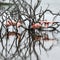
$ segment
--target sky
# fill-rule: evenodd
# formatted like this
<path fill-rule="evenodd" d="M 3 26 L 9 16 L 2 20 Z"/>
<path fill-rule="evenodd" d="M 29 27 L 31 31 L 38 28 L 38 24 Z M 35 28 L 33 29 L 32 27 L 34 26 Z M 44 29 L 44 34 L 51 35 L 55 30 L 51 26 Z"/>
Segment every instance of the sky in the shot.
<path fill-rule="evenodd" d="M 42 0 L 41 5 L 41 7 L 42 5 L 44 9 L 49 3 L 49 9 L 50 9 L 55 12 L 58 12 L 60 9 L 60 0 Z"/>

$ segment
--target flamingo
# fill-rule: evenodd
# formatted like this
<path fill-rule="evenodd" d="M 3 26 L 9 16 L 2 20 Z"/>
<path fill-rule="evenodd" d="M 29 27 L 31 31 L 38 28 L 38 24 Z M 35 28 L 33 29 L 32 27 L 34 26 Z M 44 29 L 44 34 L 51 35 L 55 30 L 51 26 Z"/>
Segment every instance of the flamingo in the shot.
<path fill-rule="evenodd" d="M 54 22 L 49 21 L 45 20 L 44 21 L 42 20 L 38 22 L 42 25 L 44 24 L 45 27 L 48 28 L 49 24 L 53 24 Z"/>
<path fill-rule="evenodd" d="M 34 29 L 42 27 L 41 26 L 41 24 L 37 23 L 32 23 L 34 24 L 30 27 Z"/>
<path fill-rule="evenodd" d="M 21 40 L 21 36 L 20 33 L 15 32 L 13 31 L 14 32 L 9 32 L 4 34 L 3 37 L 6 37 L 6 35 L 9 39 L 9 36 L 17 36 L 18 42 L 18 46 Z"/>
<path fill-rule="evenodd" d="M 42 37 L 44 36 L 35 36 L 34 35 L 33 40 L 37 42 L 38 41 L 43 41 L 41 40 L 48 41 L 52 41 L 50 40 L 54 41 L 54 39 L 53 38 L 49 38 L 47 34 L 46 36 Z"/>
<path fill-rule="evenodd" d="M 42 40 L 46 41 L 55 40 L 53 38 L 49 38 L 48 34 L 44 33 L 44 36 L 40 35 L 36 36 L 38 35 L 33 36 L 33 40 L 35 41 L 39 41 Z"/>
<path fill-rule="evenodd" d="M 17 26 L 17 28 L 21 26 L 22 24 L 20 20 L 17 22 L 13 20 L 7 20 L 5 23 L 6 28 L 7 27 L 12 26 Z"/>
<path fill-rule="evenodd" d="M 51 40 L 55 40 L 50 38 L 49 37 L 47 34 L 44 34 L 44 37 L 41 39 L 47 41 Z"/>
<path fill-rule="evenodd" d="M 34 41 L 40 41 L 42 37 L 40 36 L 35 36 L 33 37 Z"/>
<path fill-rule="evenodd" d="M 47 29 L 50 23 L 49 21 L 45 20 L 44 23 L 44 24 Z"/>

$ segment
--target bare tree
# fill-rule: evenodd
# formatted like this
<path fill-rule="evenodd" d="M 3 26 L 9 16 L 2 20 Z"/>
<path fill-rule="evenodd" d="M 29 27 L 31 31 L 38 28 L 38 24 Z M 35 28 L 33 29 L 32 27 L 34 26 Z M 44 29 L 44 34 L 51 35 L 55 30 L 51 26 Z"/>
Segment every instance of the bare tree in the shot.
<path fill-rule="evenodd" d="M 41 7 L 40 10 L 39 8 L 41 3 L 41 0 L 36 0 L 36 5 L 35 3 L 33 7 L 33 0 L 30 0 L 30 4 L 29 2 L 26 1 L 28 0 L 13 0 L 12 3 L 14 4 L 10 5 L 9 6 L 9 7 L 0 14 L 1 18 L 2 21 L 0 21 L 1 25 L 0 32 L 0 39 L 1 47 L 2 47 L 0 51 L 0 55 L 2 56 L 4 60 L 8 60 L 8 59 L 12 60 L 19 57 L 19 59 L 23 60 L 27 60 L 29 58 L 30 60 L 34 59 L 32 58 L 32 54 L 34 54 L 36 58 L 36 60 L 40 60 L 38 53 L 36 50 L 36 43 L 38 43 L 39 48 L 38 48 L 40 51 L 41 54 L 41 50 L 40 47 L 42 47 L 46 52 L 52 49 L 54 45 L 53 43 L 49 48 L 46 48 L 44 44 L 45 44 L 46 41 L 54 41 L 54 40 L 58 42 L 60 40 L 54 36 L 56 35 L 54 34 L 60 33 L 59 29 L 58 29 L 60 25 L 60 22 L 56 22 L 53 20 L 57 18 L 57 16 L 60 16 L 60 15 L 59 11 L 58 13 L 53 13 L 50 9 L 46 8 L 47 9 L 43 11 Z M 48 12 L 54 16 L 52 20 L 54 21 L 50 22 L 52 21 L 45 20 L 44 16 L 46 12 Z M 52 34 L 53 38 L 50 38 L 48 32 L 52 32 Z M 27 22 L 26 24 L 27 20 L 29 22 L 28 25 L 29 26 L 26 26 Z M 37 13 L 37 9 L 39 9 L 39 11 L 39 13 Z M 11 36 L 15 38 L 13 39 L 12 40 Z M 13 31 L 10 31 L 11 29 Z M 10 28 L 11 27 L 12 25 L 12 28 Z M 37 17 L 38 15 L 38 19 Z M 56 24 L 56 28 L 55 26 Z M 9 27 L 10 29 L 9 31 Z M 10 41 L 10 45 L 9 43 Z M 4 52 L 5 50 L 5 54 Z M 11 40 L 10 39 L 11 37 Z"/>

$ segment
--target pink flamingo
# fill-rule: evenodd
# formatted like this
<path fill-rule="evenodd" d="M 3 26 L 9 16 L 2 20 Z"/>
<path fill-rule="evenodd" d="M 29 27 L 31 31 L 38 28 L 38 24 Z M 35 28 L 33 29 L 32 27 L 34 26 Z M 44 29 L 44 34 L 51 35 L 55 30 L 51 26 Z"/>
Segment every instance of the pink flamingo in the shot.
<path fill-rule="evenodd" d="M 53 38 L 49 38 L 48 34 L 44 34 L 46 35 L 41 39 L 45 41 L 54 40 Z"/>
<path fill-rule="evenodd" d="M 20 27 L 22 23 L 21 22 L 20 20 L 17 22 L 13 20 L 7 20 L 5 24 L 5 26 L 9 27 L 10 26 L 15 26 Z"/>
<path fill-rule="evenodd" d="M 48 28 L 49 24 L 53 24 L 54 22 L 49 21 L 45 20 L 44 22 L 43 20 L 38 22 L 42 25 L 43 23 L 45 27 Z"/>
<path fill-rule="evenodd" d="M 41 26 L 41 24 L 37 23 L 32 23 L 34 24 L 30 27 L 34 29 L 42 27 Z"/>
<path fill-rule="evenodd" d="M 4 34 L 3 36 L 6 37 L 7 35 L 9 39 L 9 36 L 16 36 L 17 34 L 18 44 L 19 44 L 21 40 L 21 36 L 20 33 L 15 32 L 13 31 L 14 32 L 9 32 Z"/>

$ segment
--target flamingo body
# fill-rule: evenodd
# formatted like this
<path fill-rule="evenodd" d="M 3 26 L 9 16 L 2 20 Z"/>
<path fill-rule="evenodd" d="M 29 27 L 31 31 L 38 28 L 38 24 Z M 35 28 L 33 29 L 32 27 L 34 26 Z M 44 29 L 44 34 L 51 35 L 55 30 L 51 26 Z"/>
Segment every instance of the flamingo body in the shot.
<path fill-rule="evenodd" d="M 19 20 L 18 22 L 11 20 L 7 20 L 7 22 L 5 24 L 6 27 L 13 26 L 21 27 L 19 26 L 21 26 L 21 22 Z"/>
<path fill-rule="evenodd" d="M 36 29 L 36 28 L 40 28 L 41 26 L 42 25 L 38 23 L 34 23 L 36 24 L 33 24 L 31 28 Z"/>

